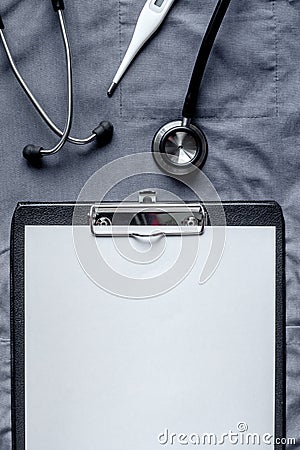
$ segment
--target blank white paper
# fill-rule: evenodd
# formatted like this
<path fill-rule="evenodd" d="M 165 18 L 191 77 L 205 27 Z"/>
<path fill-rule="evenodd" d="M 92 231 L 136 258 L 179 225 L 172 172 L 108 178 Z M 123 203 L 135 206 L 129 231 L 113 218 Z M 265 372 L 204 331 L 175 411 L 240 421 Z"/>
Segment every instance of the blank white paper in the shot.
<path fill-rule="evenodd" d="M 25 262 L 25 344 L 26 450 L 156 450 L 166 448 L 181 449 L 197 446 L 169 442 L 162 446 L 157 437 L 167 429 L 171 433 L 214 433 L 219 436 L 231 430 L 237 433 L 237 424 L 244 421 L 248 426 L 248 432 L 273 434 L 274 421 L 275 292 L 275 227 L 227 227 L 224 254 L 216 271 L 207 283 L 199 285 L 199 275 L 209 252 L 212 229 L 207 227 L 201 241 L 198 259 L 188 276 L 173 290 L 152 299 L 134 300 L 115 296 L 99 288 L 84 272 L 75 253 L 71 226 L 26 226 Z M 101 250 L 129 275 L 138 269 L 116 254 L 112 240 L 106 238 Z M 164 265 L 172 264 L 178 238 L 170 237 L 164 255 Z M 143 266 L 143 274 L 157 272 L 159 261 L 152 267 Z M 229 450 L 233 446 L 228 443 L 221 447 Z"/>

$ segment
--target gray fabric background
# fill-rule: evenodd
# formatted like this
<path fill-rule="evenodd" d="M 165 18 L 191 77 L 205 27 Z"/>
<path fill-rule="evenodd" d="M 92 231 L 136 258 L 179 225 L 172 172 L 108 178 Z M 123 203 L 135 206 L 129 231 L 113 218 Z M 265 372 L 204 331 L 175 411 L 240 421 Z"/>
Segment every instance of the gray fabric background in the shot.
<path fill-rule="evenodd" d="M 9 305 L 9 232 L 11 216 L 18 201 L 59 201 L 75 200 L 85 182 L 94 171 L 113 159 L 136 152 L 149 151 L 154 133 L 161 124 L 179 116 L 188 81 L 200 40 L 215 4 L 214 0 L 178 0 L 157 38 L 149 44 L 130 70 L 113 98 L 106 98 L 106 91 L 128 43 L 136 18 L 145 0 L 87 0 L 83 2 L 66 0 L 66 18 L 72 45 L 74 74 L 75 108 L 74 134 L 85 134 L 104 118 L 111 119 L 116 129 L 113 143 L 101 150 L 67 146 L 60 154 L 47 160 L 42 169 L 31 169 L 21 155 L 21 149 L 28 143 L 51 145 L 55 139 L 38 117 L 12 76 L 4 51 L 0 45 L 0 97 L 1 101 L 0 124 L 0 189 L 1 203 L 0 248 L 1 286 L 0 347 L 0 450 L 10 450 Z M 196 122 L 202 126 L 208 137 L 210 154 L 204 171 L 214 184 L 223 200 L 274 199 L 282 205 L 285 215 L 287 234 L 287 434 L 298 439 L 296 448 L 300 448 L 300 273 L 298 263 L 300 255 L 300 178 L 300 0 L 233 0 L 211 57 L 200 98 Z M 55 121 L 62 126 L 65 119 L 65 72 L 63 48 L 57 20 L 48 0 L 1 0 L 0 10 L 5 21 L 7 37 L 19 67 L 36 95 Z M 179 184 L 165 177 L 153 178 L 145 176 L 116 187 L 111 196 L 118 201 L 134 189 L 159 186 L 171 190 L 183 198 L 189 198 L 189 193 Z"/>

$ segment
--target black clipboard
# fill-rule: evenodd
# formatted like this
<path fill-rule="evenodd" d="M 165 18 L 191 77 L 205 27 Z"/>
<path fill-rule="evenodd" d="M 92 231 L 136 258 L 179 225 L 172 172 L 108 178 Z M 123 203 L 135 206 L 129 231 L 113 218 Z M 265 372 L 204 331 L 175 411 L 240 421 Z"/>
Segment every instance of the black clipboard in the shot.
<path fill-rule="evenodd" d="M 25 382 L 24 377 L 25 355 L 24 314 L 25 279 L 24 275 L 25 259 L 25 227 L 29 225 L 48 226 L 72 225 L 75 203 L 42 204 L 28 203 L 22 203 L 17 206 L 12 222 L 11 237 L 11 343 L 12 365 L 12 438 L 14 450 L 24 450 L 25 446 Z M 225 213 L 227 226 L 234 227 L 255 227 L 270 226 L 276 228 L 276 323 L 275 327 L 276 339 L 275 378 L 275 418 L 275 436 L 285 437 L 285 252 L 284 221 L 280 206 L 274 202 L 222 202 Z M 76 225 L 87 225 L 92 205 L 88 204 L 77 205 Z M 273 444 L 276 450 L 282 449 L 285 445 L 279 444 Z M 210 204 L 210 210 L 214 210 L 214 204 Z M 208 216 L 206 226 L 211 225 Z M 218 225 L 215 221 L 214 225 Z"/>

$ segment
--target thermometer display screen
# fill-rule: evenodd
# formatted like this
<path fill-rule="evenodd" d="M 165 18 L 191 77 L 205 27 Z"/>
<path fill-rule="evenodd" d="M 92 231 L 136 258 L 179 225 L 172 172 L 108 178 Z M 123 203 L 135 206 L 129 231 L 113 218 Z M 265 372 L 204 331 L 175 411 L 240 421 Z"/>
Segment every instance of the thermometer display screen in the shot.
<path fill-rule="evenodd" d="M 162 6 L 165 0 L 155 0 L 154 5 L 160 7 Z"/>

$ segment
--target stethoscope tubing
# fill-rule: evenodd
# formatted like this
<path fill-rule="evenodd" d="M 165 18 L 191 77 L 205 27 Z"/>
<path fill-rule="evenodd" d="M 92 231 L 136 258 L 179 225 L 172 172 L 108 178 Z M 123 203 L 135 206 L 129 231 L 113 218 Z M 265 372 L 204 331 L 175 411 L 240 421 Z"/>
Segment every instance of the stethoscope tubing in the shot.
<path fill-rule="evenodd" d="M 194 67 L 188 90 L 185 100 L 182 112 L 183 118 L 192 119 L 194 115 L 199 91 L 208 61 L 216 38 L 228 8 L 230 4 L 231 0 L 218 0 L 217 6 L 216 6 L 205 33 L 202 41 Z"/>
<path fill-rule="evenodd" d="M 26 82 L 19 71 L 17 67 L 10 51 L 9 46 L 7 42 L 4 30 L 0 28 L 0 37 L 6 53 L 8 59 L 14 74 L 18 82 L 29 99 L 40 115 L 45 122 L 55 134 L 62 138 L 64 135 L 64 131 L 57 127 L 55 123 L 51 119 L 36 98 L 29 88 Z M 87 137 L 82 139 L 69 136 L 67 137 L 67 141 L 76 145 L 85 145 L 90 143 L 94 141 L 96 137 L 96 133 L 92 133 L 91 135 Z M 66 30 L 63 15 L 61 19 L 60 14 L 59 14 L 59 18 L 61 29 L 62 29 L 63 38 L 68 41 L 67 33 L 64 33 L 63 30 Z M 69 44 L 66 45 L 70 48 Z M 60 13 L 62 11 L 57 11 Z"/>

